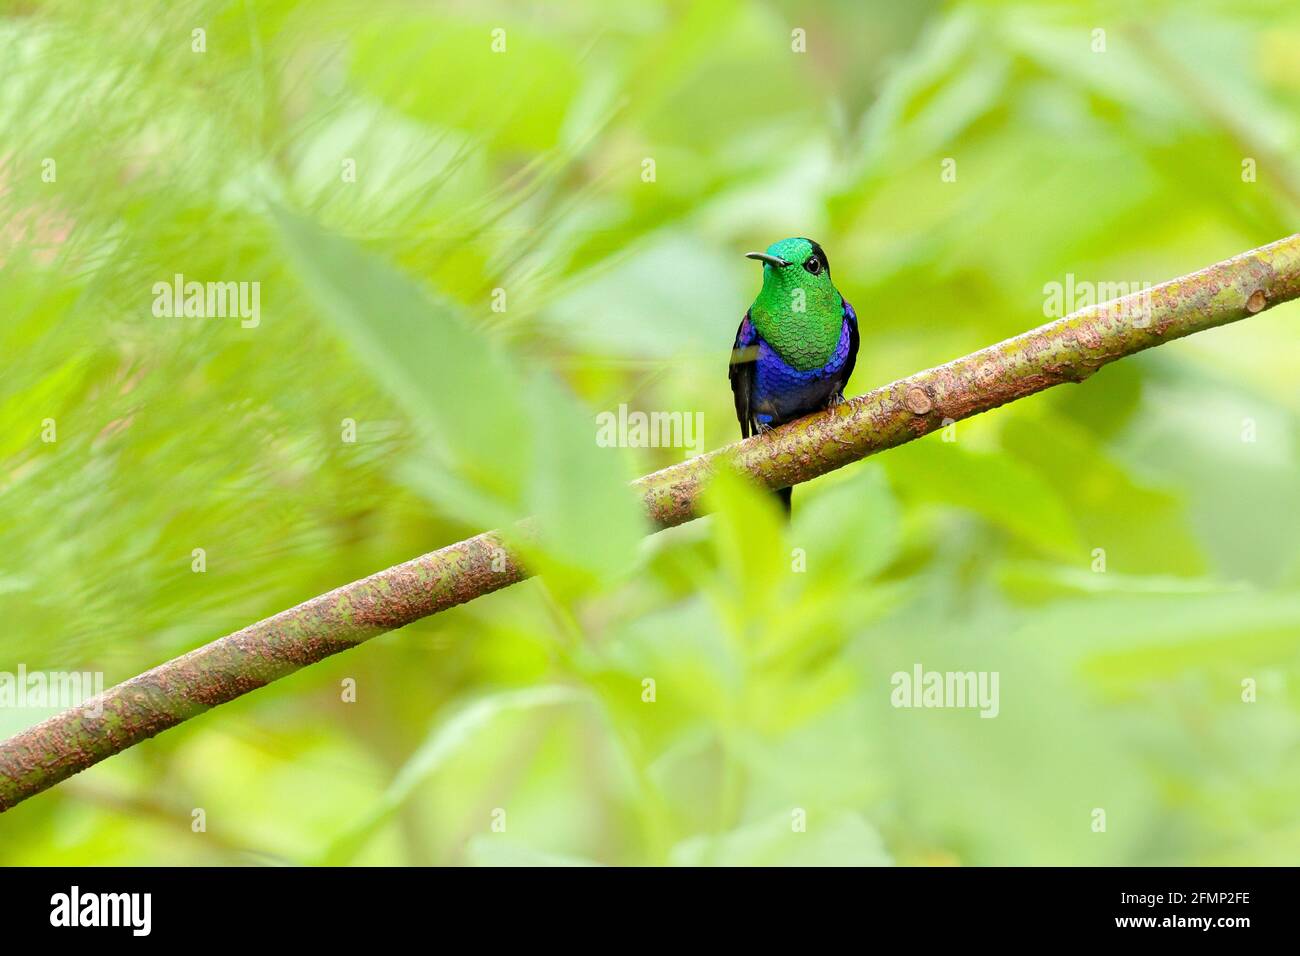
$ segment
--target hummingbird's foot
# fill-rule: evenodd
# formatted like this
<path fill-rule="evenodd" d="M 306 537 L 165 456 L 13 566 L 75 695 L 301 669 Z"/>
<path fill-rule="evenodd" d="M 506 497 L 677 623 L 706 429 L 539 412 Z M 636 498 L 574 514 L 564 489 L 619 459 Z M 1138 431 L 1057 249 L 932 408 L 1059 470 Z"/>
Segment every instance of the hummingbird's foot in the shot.
<path fill-rule="evenodd" d="M 756 426 L 755 433 L 759 435 L 765 434 L 773 430 L 774 426 L 769 422 L 759 421 Z"/>
<path fill-rule="evenodd" d="M 844 404 L 847 400 L 842 392 L 835 392 L 828 400 L 826 406 L 828 408 L 833 408 L 839 405 Z"/>

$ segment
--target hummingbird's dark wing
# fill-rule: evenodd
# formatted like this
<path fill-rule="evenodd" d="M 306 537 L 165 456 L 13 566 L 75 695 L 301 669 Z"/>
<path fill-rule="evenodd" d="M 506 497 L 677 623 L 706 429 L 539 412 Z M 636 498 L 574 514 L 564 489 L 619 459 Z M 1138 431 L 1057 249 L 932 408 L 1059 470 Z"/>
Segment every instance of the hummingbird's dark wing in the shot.
<path fill-rule="evenodd" d="M 850 331 L 850 341 L 848 354 L 841 373 L 838 390 L 842 394 L 843 390 L 847 385 L 854 369 L 859 348 L 859 331 L 856 313 L 850 303 L 842 297 L 844 319 L 848 322 Z"/>
<path fill-rule="evenodd" d="M 747 438 L 757 431 L 757 422 L 752 409 L 752 397 L 757 364 L 758 338 L 747 311 L 738 329 L 729 364 L 729 377 L 734 396 L 736 413 L 742 432 L 742 438 Z"/>

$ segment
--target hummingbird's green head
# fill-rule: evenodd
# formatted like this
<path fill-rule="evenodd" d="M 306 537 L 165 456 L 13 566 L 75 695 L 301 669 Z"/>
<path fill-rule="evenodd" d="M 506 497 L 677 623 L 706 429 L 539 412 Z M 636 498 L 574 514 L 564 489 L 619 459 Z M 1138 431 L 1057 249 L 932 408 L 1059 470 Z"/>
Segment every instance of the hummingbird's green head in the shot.
<path fill-rule="evenodd" d="M 764 253 L 748 252 L 746 257 L 764 262 L 765 283 L 770 276 L 780 275 L 786 285 L 797 278 L 803 281 L 798 272 L 788 273 L 784 271 L 791 266 L 799 265 L 809 278 L 829 284 L 829 268 L 825 253 L 815 240 L 797 237 L 784 239 L 771 245 Z"/>
<path fill-rule="evenodd" d="M 833 284 L 826 255 L 818 243 L 808 238 L 788 238 L 772 244 L 764 253 L 751 252 L 746 256 L 763 262 L 763 285 L 750 310 L 751 318 L 760 335 L 781 353 L 794 367 L 804 369 L 824 364 L 834 350 L 840 338 L 843 316 L 843 300 Z"/>

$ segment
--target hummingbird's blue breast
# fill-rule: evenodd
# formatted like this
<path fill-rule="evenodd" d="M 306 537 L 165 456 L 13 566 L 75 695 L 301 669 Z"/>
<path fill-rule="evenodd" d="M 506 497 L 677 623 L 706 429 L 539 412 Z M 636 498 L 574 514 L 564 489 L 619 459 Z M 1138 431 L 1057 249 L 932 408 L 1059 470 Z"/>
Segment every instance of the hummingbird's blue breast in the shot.
<path fill-rule="evenodd" d="M 852 337 L 850 324 L 857 321 L 851 306 L 845 301 L 841 333 L 836 347 L 825 366 L 804 371 L 793 368 L 745 319 L 737 343 L 746 347 L 757 347 L 752 398 L 752 406 L 758 420 L 764 424 L 779 425 L 824 407 L 841 385 L 839 374 L 849 359 Z"/>

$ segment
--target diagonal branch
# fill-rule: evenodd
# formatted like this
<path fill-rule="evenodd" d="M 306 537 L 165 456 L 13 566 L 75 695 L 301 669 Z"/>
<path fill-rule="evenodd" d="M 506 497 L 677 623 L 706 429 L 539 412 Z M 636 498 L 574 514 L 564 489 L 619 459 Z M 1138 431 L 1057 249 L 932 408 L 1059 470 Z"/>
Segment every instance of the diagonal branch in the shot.
<path fill-rule="evenodd" d="M 874 453 L 913 440 L 937 428 L 1065 382 L 1080 382 L 1109 362 L 1180 337 L 1241 319 L 1300 296 L 1300 233 L 1145 291 L 1080 311 L 1000 343 L 861 395 L 838 407 L 646 476 L 634 483 L 654 524 L 665 528 L 694 518 L 701 491 L 714 469 L 729 463 L 773 489 L 804 482 Z M 515 583 L 527 576 L 496 533 L 485 533 L 422 556 L 347 585 L 223 637 L 112 688 L 82 706 L 59 714 L 0 743 L 0 812 L 168 728 L 378 634 Z"/>

